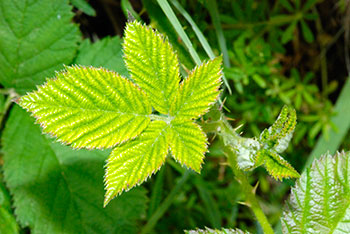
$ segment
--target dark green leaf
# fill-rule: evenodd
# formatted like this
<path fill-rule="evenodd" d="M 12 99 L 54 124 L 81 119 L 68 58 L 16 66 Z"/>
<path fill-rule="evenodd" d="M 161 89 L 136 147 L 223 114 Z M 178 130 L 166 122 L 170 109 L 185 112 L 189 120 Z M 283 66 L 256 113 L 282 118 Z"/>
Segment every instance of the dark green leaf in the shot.
<path fill-rule="evenodd" d="M 21 0 L 14 0 L 12 1 L 0 1 L 0 7 L 1 11 L 0 18 L 0 30 L 1 34 L 0 41 L 0 81 L 3 86 L 7 88 L 15 88 L 18 93 L 23 94 L 27 91 L 33 90 L 37 84 L 41 84 L 46 78 L 52 76 L 54 72 L 63 68 L 63 64 L 70 64 L 75 54 L 80 36 L 77 25 L 73 25 L 71 22 L 73 14 L 67 0 L 62 1 L 42 0 L 25 1 Z"/>
<path fill-rule="evenodd" d="M 84 40 L 79 49 L 74 63 L 86 66 L 103 67 L 117 72 L 121 75 L 127 77 L 129 76 L 128 72 L 125 65 L 123 58 L 123 53 L 121 44 L 122 40 L 118 36 L 114 37 L 106 37 L 99 41 L 92 43 L 88 40 Z"/>
<path fill-rule="evenodd" d="M 289 0 L 279 0 L 279 3 L 284 7 L 290 12 L 293 12 L 294 10 L 294 9 L 290 3 L 289 4 Z"/>
<path fill-rule="evenodd" d="M 281 39 L 283 44 L 284 44 L 290 41 L 291 39 L 292 41 L 294 31 L 296 27 L 297 23 L 297 21 L 293 21 L 287 28 L 282 35 L 282 39 Z"/>
<path fill-rule="evenodd" d="M 74 6 L 86 14 L 90 16 L 96 16 L 96 12 L 95 11 L 89 4 L 86 0 L 71 0 L 72 5 Z"/>
<path fill-rule="evenodd" d="M 304 20 L 301 20 L 300 23 L 301 23 L 301 27 L 304 39 L 309 43 L 312 43 L 310 42 L 314 41 L 314 37 L 312 32 L 308 25 L 306 24 Z"/>
<path fill-rule="evenodd" d="M 134 233 L 137 228 L 135 220 L 145 213 L 145 205 L 146 199 L 144 190 L 136 189 L 115 199 L 106 209 L 102 208 L 104 191 L 103 186 L 103 165 L 108 152 L 80 150 L 76 151 L 56 143 L 51 144 L 52 140 L 41 134 L 40 128 L 33 124 L 34 120 L 23 110 L 16 106 L 11 112 L 3 134 L 4 156 L 5 163 L 4 168 L 6 182 L 14 199 L 15 212 L 21 225 L 31 227 L 33 233 Z"/>
<path fill-rule="evenodd" d="M 307 0 L 307 2 L 303 5 L 302 10 L 303 12 L 304 10 L 304 12 L 308 10 L 316 4 L 317 0 Z"/>

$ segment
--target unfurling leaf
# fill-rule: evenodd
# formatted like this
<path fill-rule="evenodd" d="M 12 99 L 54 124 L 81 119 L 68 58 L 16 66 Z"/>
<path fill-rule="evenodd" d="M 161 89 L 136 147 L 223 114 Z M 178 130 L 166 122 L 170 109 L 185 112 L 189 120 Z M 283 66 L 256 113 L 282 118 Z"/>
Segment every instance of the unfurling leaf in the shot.
<path fill-rule="evenodd" d="M 36 91 L 20 98 L 18 104 L 29 111 L 31 111 L 43 128 L 45 133 L 49 133 L 57 137 L 62 142 L 69 144 L 74 148 L 108 148 L 125 141 L 134 138 L 138 135 L 146 128 L 150 121 L 151 107 L 144 93 L 131 82 L 115 73 L 102 69 L 98 69 L 90 67 L 67 67 L 66 72 L 58 73 L 56 79 L 49 80 Z"/>
<path fill-rule="evenodd" d="M 188 77 L 181 82 L 179 71 L 178 57 L 165 37 L 156 32 L 151 28 L 134 21 L 127 24 L 124 41 L 125 60 L 131 77 L 135 84 L 115 73 L 104 69 L 77 66 L 67 67 L 65 72 L 57 73 L 56 79 L 49 80 L 36 91 L 20 98 L 18 104 L 33 113 L 45 133 L 49 133 L 57 137 L 59 141 L 69 144 L 75 148 L 107 148 L 116 146 L 109 157 L 106 168 L 105 181 L 106 192 L 104 206 L 117 195 L 143 182 L 160 168 L 164 162 L 169 151 L 178 162 L 200 173 L 201 166 L 207 147 L 207 140 L 205 135 L 197 124 L 192 121 L 206 113 L 218 97 L 221 80 L 221 58 L 217 58 L 195 68 Z M 152 113 L 152 107 L 162 115 Z"/>
<path fill-rule="evenodd" d="M 350 233 L 350 152 L 341 152 L 332 157 L 330 154 L 323 155 L 319 160 L 314 161 L 312 167 L 307 169 L 296 182 L 296 186 L 292 189 L 290 198 L 287 203 L 287 208 L 282 219 L 283 233 Z"/>
<path fill-rule="evenodd" d="M 262 132 L 258 141 L 260 142 L 260 149 L 257 153 L 255 159 L 255 167 L 263 165 L 271 176 L 278 180 L 282 180 L 284 178 L 297 178 L 300 176 L 296 170 L 282 157 L 278 154 L 285 151 L 292 137 L 296 124 L 296 115 L 295 110 L 285 106 L 282 109 L 280 114 L 274 124 L 270 128 L 266 129 Z"/>
<path fill-rule="evenodd" d="M 287 148 L 292 136 L 296 123 L 296 115 L 295 110 L 284 106 L 281 112 L 274 124 L 269 128 L 264 130 L 261 134 L 259 139 L 253 138 L 244 138 L 238 135 L 223 135 L 225 145 L 229 145 L 236 154 L 237 158 L 237 163 L 240 169 L 245 170 L 251 170 L 259 166 L 264 166 L 270 175 L 276 179 L 281 180 L 284 178 L 298 178 L 300 174 L 283 158 L 278 154 L 281 153 Z"/>

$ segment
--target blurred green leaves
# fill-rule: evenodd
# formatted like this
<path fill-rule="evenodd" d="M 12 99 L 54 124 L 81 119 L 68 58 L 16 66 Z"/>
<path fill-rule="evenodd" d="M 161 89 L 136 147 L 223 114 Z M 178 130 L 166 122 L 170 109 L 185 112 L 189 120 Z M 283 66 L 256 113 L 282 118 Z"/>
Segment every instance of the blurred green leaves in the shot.
<path fill-rule="evenodd" d="M 280 0 L 279 2 L 289 13 L 294 14 L 294 19 L 286 29 L 282 35 L 281 40 L 284 45 L 286 43 L 293 39 L 294 35 L 294 31 L 296 30 L 298 23 L 300 23 L 302 35 L 306 42 L 310 43 L 314 41 L 314 36 L 312 31 L 306 22 L 305 19 L 314 19 L 318 17 L 313 14 L 314 13 L 310 13 L 310 9 L 316 4 L 317 0 L 307 0 L 303 6 L 301 6 L 300 0 L 292 1 L 293 5 L 288 1 L 290 0 Z M 283 20 L 283 16 L 278 19 Z"/>

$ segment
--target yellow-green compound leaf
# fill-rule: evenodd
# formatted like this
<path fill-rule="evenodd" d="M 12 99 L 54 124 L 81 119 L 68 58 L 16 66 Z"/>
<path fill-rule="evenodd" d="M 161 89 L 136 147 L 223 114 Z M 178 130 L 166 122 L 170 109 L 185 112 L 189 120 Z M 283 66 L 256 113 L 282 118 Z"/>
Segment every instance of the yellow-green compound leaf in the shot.
<path fill-rule="evenodd" d="M 332 234 L 330 233 L 345 234 L 350 233 L 350 152 L 342 152 L 332 156 L 328 154 L 322 156 L 319 160 L 315 160 L 312 166 L 303 172 L 300 179 L 296 181 L 296 186 L 291 191 L 291 195 L 287 203 L 287 207 L 282 218 L 283 233 L 322 233 Z"/>
<path fill-rule="evenodd" d="M 204 154 L 207 150 L 207 140 L 206 136 L 201 129 L 197 124 L 190 121 L 179 120 L 175 119 L 170 123 L 169 134 L 169 144 L 172 155 L 178 162 L 185 165 L 190 168 L 199 173 L 200 172 L 202 161 L 203 163 Z"/>
<path fill-rule="evenodd" d="M 176 93 L 180 81 L 179 72 L 179 64 L 177 56 L 166 38 L 156 32 L 150 27 L 145 26 L 138 22 L 134 21 L 135 22 L 128 23 L 125 31 L 124 44 L 125 61 L 130 72 L 132 78 L 148 95 L 154 108 L 161 113 L 168 114 L 171 103 Z"/>
<path fill-rule="evenodd" d="M 65 72 L 58 73 L 56 79 L 50 79 L 36 91 L 20 98 L 17 103 L 32 113 L 44 129 L 44 132 L 49 133 L 57 137 L 59 141 L 69 144 L 75 148 L 106 148 L 136 137 L 146 128 L 150 121 L 151 107 L 144 93 L 136 87 L 133 83 L 113 72 L 108 71 L 104 69 L 99 69 L 91 67 L 68 67 Z"/>
<path fill-rule="evenodd" d="M 221 84 L 222 70 L 222 57 L 218 57 L 195 68 L 187 78 L 182 83 L 179 90 L 175 100 L 171 107 L 170 114 L 174 116 L 181 116 L 181 118 L 196 119 L 207 112 L 209 109 L 210 105 L 214 103 L 218 97 L 219 93 L 219 88 Z"/>
<path fill-rule="evenodd" d="M 136 185 L 143 183 L 147 178 L 160 169 L 160 168 L 165 161 L 168 151 L 168 142 L 166 134 L 168 126 L 166 122 L 162 121 L 153 121 L 140 136 L 133 140 L 123 144 L 114 149 L 108 159 L 105 177 L 105 186 L 107 191 L 105 195 L 105 200 L 104 205 L 106 206 L 110 200 L 122 192 L 130 189 Z"/>

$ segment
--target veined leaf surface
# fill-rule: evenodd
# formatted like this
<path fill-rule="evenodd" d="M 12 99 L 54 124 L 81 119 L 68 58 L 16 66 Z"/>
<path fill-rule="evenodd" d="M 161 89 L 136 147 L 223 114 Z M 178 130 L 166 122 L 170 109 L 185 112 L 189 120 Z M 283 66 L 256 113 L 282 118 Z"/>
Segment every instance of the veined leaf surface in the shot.
<path fill-rule="evenodd" d="M 197 124 L 190 121 L 185 121 L 176 119 L 171 122 L 171 126 L 169 129 L 169 144 L 171 153 L 175 160 L 183 164 L 199 173 L 200 172 L 202 161 L 203 163 L 204 154 L 207 150 L 207 139 L 205 134 Z"/>
<path fill-rule="evenodd" d="M 29 1 L 15 0 L 9 1 L 0 1 L 0 77 L 0 81 L 3 86 L 7 88 L 15 88 L 17 93 L 22 94 L 35 88 L 35 86 L 44 82 L 46 77 L 51 76 L 53 72 L 63 68 L 63 64 L 67 64 L 71 63 L 75 54 L 80 37 L 78 26 L 71 23 L 73 15 L 71 11 L 72 7 L 68 4 L 68 0 L 35 0 Z"/>
<path fill-rule="evenodd" d="M 106 206 L 111 199 L 125 190 L 128 190 L 138 184 L 143 182 L 154 173 L 159 170 L 162 165 L 165 161 L 168 151 L 168 146 L 167 131 L 168 125 L 163 121 L 152 121 L 141 135 L 132 141 L 129 141 L 115 148 L 112 152 L 108 159 L 105 178 L 106 192 L 104 205 Z"/>
<path fill-rule="evenodd" d="M 218 229 L 214 229 L 208 228 L 206 227 L 205 229 L 187 230 L 185 230 L 185 233 L 188 234 L 249 234 L 249 232 L 243 231 L 239 229 L 228 229 L 224 228 L 219 230 Z"/>
<path fill-rule="evenodd" d="M 112 152 L 108 160 L 105 178 L 106 195 L 105 200 L 105 205 L 115 196 L 141 183 L 158 170 L 164 162 L 170 148 L 174 158 L 182 164 L 198 172 L 200 171 L 207 145 L 206 137 L 198 125 L 191 121 L 206 113 L 219 95 L 219 88 L 221 81 L 221 58 L 214 59 L 194 69 L 187 79 L 180 86 L 179 66 L 177 56 L 166 38 L 156 32 L 150 27 L 144 26 L 137 22 L 132 22 L 127 24 L 124 42 L 124 49 L 127 67 L 135 84 L 115 73 L 102 69 L 98 69 L 91 67 L 67 67 L 65 72 L 57 73 L 56 79 L 49 80 L 36 91 L 22 97 L 18 101 L 19 105 L 32 112 L 42 126 L 45 133 L 49 133 L 57 137 L 59 141 L 69 144 L 75 148 L 106 148 L 118 145 Z M 119 50 L 106 40 L 93 45 L 86 42 L 82 45 L 77 61 L 88 65 L 101 65 L 102 61 L 95 59 L 95 55 L 101 53 L 101 49 L 109 48 Z M 152 114 L 152 107 L 162 114 L 160 115 Z M 110 55 L 119 61 L 121 57 Z M 108 64 L 114 69 L 116 65 Z"/>
<path fill-rule="evenodd" d="M 168 114 L 171 103 L 176 93 L 180 81 L 179 72 L 179 62 L 176 54 L 169 43 L 167 38 L 153 31 L 152 27 L 145 26 L 138 22 L 134 21 L 135 22 L 128 23 L 125 31 L 124 44 L 123 43 L 126 64 L 131 74 L 131 78 L 143 89 L 150 98 L 152 106 L 158 111 L 163 114 Z"/>
<path fill-rule="evenodd" d="M 300 179 L 296 182 L 296 186 L 292 189 L 290 198 L 287 203 L 288 207 L 282 219 L 283 231 L 285 233 L 350 233 L 350 152 L 341 152 L 332 157 L 330 154 L 323 155 L 319 160 L 314 161 L 313 165 L 302 174 Z"/>
<path fill-rule="evenodd" d="M 281 180 L 284 178 L 299 178 L 300 176 L 298 172 L 281 156 L 277 153 L 272 151 L 264 150 L 260 150 L 255 158 L 255 162 L 256 166 L 263 164 L 269 174 L 277 180 Z"/>
<path fill-rule="evenodd" d="M 182 82 L 175 99 L 171 107 L 170 112 L 171 115 L 176 116 L 183 118 L 190 119 L 196 119 L 207 112 L 210 106 L 215 102 L 218 97 L 219 93 L 219 88 L 221 83 L 222 71 L 221 65 L 222 65 L 222 57 L 218 57 L 195 68 L 186 79 Z"/>
<path fill-rule="evenodd" d="M 55 233 L 73 234 L 82 233 L 90 234 L 105 233 L 137 233 L 137 221 L 145 212 L 147 199 L 144 189 L 140 188 L 118 197 L 106 208 L 102 208 L 104 191 L 103 186 L 103 165 L 110 151 L 86 150 L 73 150 L 69 147 L 57 143 L 53 143 L 51 139 L 41 133 L 40 127 L 34 124 L 34 119 L 27 113 L 15 105 L 11 112 L 2 137 L 4 157 L 4 173 L 6 183 L 13 197 L 16 218 L 23 227 L 29 226 L 32 234 Z"/>
<path fill-rule="evenodd" d="M 58 73 L 56 79 L 50 79 L 36 91 L 20 98 L 18 102 L 21 106 L 32 112 L 46 132 L 58 137 L 58 140 L 70 144 L 75 148 L 108 148 L 137 136 L 146 128 L 150 121 L 148 116 L 152 111 L 145 94 L 129 81 L 115 73 L 102 69 L 98 69 L 90 67 L 67 67 L 67 71 Z"/>
<path fill-rule="evenodd" d="M 284 152 L 287 148 L 292 137 L 296 124 L 296 120 L 297 118 L 295 110 L 287 106 L 284 106 L 281 111 L 277 119 L 272 126 L 262 132 L 260 136 L 259 140 L 264 146 L 264 148 L 268 148 L 280 153 Z"/>

